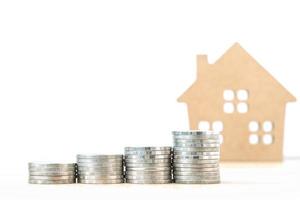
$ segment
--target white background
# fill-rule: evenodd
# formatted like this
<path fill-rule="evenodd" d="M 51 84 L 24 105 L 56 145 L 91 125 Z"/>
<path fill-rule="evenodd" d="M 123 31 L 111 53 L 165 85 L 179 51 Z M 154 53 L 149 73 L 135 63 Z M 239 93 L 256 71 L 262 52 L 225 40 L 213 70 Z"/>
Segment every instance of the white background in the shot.
<path fill-rule="evenodd" d="M 299 72 L 300 32 L 299 26 L 300 12 L 299 2 L 295 1 L 185 1 L 140 1 L 98 1 L 31 0 L 25 1 L 5 0 L 0 2 L 0 176 L 0 199 L 31 199 L 69 197 L 81 199 L 88 193 L 90 199 L 103 199 L 103 195 L 107 197 L 151 198 L 154 196 L 167 198 L 198 197 L 202 195 L 210 197 L 250 197 L 247 191 L 251 189 L 252 195 L 265 197 L 269 195 L 278 197 L 272 181 L 264 186 L 270 190 L 256 189 L 249 185 L 232 187 L 225 184 L 211 187 L 201 186 L 182 186 L 151 186 L 147 187 L 139 186 L 94 186 L 35 187 L 27 184 L 27 161 L 75 161 L 76 153 L 123 153 L 123 146 L 156 146 L 172 144 L 171 135 L 172 130 L 188 128 L 187 111 L 185 105 L 176 102 L 177 97 L 196 79 L 196 54 L 208 54 L 209 61 L 213 62 L 227 50 L 234 42 L 238 42 L 296 97 L 300 96 Z M 284 151 L 285 156 L 291 158 L 300 158 L 299 139 L 299 102 L 287 105 Z M 224 182 L 230 182 L 230 173 L 245 181 L 229 167 L 229 172 L 225 170 Z M 239 191 L 235 195 L 217 191 Z M 292 176 L 300 178 L 299 173 Z"/>

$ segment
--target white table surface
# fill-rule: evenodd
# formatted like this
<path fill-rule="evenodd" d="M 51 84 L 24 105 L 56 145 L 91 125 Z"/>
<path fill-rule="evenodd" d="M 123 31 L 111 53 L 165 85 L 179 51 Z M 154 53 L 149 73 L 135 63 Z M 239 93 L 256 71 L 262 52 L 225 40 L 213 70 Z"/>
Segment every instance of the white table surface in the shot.
<path fill-rule="evenodd" d="M 181 185 L 177 184 L 157 185 L 138 185 L 130 184 L 108 185 L 84 185 L 80 184 L 66 185 L 31 185 L 27 183 L 27 178 L 28 174 L 13 175 L 12 173 L 8 174 L 1 172 L 0 191 L 0 199 L 60 199 L 64 198 L 81 199 L 109 199 L 113 198 L 138 199 L 160 199 L 164 198 L 171 199 L 241 199 L 265 198 L 282 199 L 290 196 L 295 198 L 300 195 L 300 186 L 299 182 L 300 178 L 300 158 L 295 157 L 287 159 L 281 163 L 221 163 L 221 171 L 222 183 L 213 185 Z"/>

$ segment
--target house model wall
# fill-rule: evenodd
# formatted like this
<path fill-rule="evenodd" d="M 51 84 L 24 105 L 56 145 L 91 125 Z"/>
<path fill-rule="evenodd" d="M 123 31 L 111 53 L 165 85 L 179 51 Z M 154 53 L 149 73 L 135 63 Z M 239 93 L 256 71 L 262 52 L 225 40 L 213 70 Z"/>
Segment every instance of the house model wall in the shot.
<path fill-rule="evenodd" d="M 223 138 L 221 153 L 221 159 L 225 161 L 281 161 L 283 157 L 284 120 L 286 103 L 291 102 L 297 99 L 291 94 L 257 62 L 237 43 L 236 43 L 219 59 L 213 64 L 209 64 L 206 55 L 197 55 L 197 80 L 179 97 L 178 101 L 186 103 L 188 111 L 190 129 L 212 129 L 220 132 Z"/>

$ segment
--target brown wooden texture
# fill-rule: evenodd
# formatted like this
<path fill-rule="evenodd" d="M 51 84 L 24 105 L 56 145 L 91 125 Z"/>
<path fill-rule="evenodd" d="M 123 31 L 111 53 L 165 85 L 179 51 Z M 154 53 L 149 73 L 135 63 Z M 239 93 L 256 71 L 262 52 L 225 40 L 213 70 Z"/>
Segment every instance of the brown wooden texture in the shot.
<path fill-rule="evenodd" d="M 197 55 L 197 79 L 178 99 L 179 102 L 183 102 L 187 104 L 189 118 L 190 130 L 199 129 L 198 125 L 200 121 L 206 121 L 211 124 L 216 121 L 220 121 L 224 124 L 221 133 L 224 139 L 221 150 L 221 160 L 228 161 L 281 161 L 283 158 L 283 143 L 284 125 L 285 107 L 287 102 L 291 102 L 297 99 L 291 94 L 254 59 L 237 43 L 236 43 L 219 59 L 213 64 L 209 64 L 206 55 Z M 224 100 L 223 94 L 225 90 L 233 91 L 235 95 L 233 100 L 228 101 Z M 251 121 L 256 121 L 259 125 L 259 130 L 251 133 L 248 126 Z M 233 113 L 225 113 L 223 109 L 224 103 L 231 103 L 234 107 Z M 247 91 L 248 97 L 246 100 L 239 100 L 236 93 L 240 90 Z M 268 133 L 263 130 L 263 124 L 266 120 L 272 122 L 272 130 Z M 258 144 L 249 144 L 250 133 L 256 135 L 259 139 Z M 263 139 L 265 134 L 270 134 L 273 139 L 272 144 L 264 144 Z M 237 107 L 241 103 L 248 106 L 248 111 L 244 113 L 238 112 Z"/>

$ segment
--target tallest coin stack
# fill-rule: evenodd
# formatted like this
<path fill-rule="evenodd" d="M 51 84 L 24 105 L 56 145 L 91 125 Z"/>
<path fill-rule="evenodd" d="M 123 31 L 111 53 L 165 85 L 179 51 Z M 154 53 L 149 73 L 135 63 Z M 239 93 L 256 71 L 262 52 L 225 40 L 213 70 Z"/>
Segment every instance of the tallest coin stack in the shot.
<path fill-rule="evenodd" d="M 175 183 L 192 184 L 207 184 L 220 183 L 219 163 L 220 151 L 220 137 L 219 133 L 215 133 L 210 131 L 173 131 L 174 147 L 174 156 L 173 163 L 174 177 Z"/>

